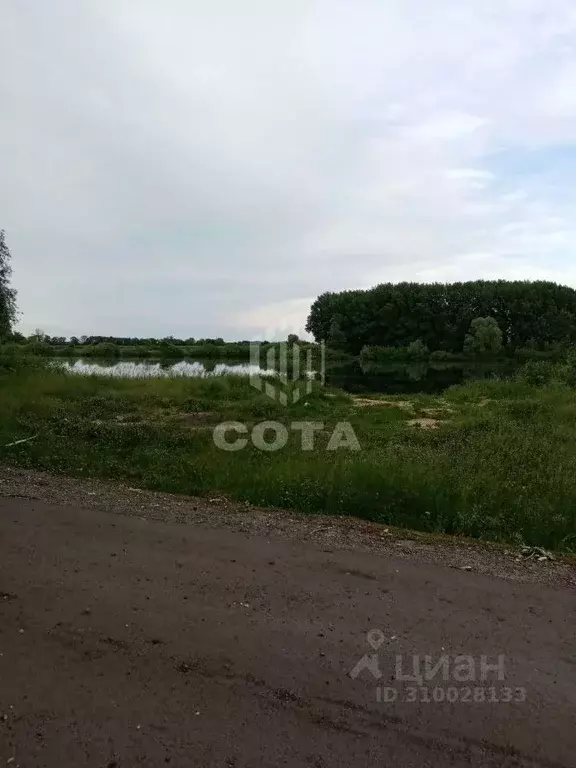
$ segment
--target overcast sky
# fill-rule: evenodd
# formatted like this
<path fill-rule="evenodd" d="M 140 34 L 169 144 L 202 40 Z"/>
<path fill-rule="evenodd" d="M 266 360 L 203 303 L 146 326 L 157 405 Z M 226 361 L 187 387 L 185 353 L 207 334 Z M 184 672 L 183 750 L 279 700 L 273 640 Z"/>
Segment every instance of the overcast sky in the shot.
<path fill-rule="evenodd" d="M 448 281 L 481 278 L 546 278 L 576 286 L 576 10 L 571 0 L 202 0 L 7 0 L 0 11 L 0 222 L 11 250 L 24 332 L 39 328 L 56 335 L 85 334 L 245 338 L 279 337 L 303 328 L 310 303 L 322 291 L 368 287 L 384 280 Z"/>

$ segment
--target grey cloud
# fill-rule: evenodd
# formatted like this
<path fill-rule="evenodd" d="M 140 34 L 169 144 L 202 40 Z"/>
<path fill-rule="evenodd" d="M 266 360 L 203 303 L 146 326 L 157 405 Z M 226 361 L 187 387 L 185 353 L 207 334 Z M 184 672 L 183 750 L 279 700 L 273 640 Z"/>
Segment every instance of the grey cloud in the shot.
<path fill-rule="evenodd" d="M 524 60 L 531 74 L 537 59 L 548 74 L 559 73 L 554 104 L 563 103 L 562 120 L 567 120 L 561 89 L 568 63 L 549 54 L 567 16 L 568 3 L 551 3 L 548 26 L 539 24 L 536 5 L 510 6 L 495 20 L 479 1 L 459 12 L 446 0 L 429 13 L 420 3 L 342 2 L 270 2 L 266 0 L 156 3 L 151 0 L 31 0 L 2 9 L 3 43 L 0 53 L 0 143 L 3 159 L 0 180 L 0 227 L 7 229 L 25 329 L 41 326 L 59 333 L 175 334 L 246 337 L 261 327 L 250 319 L 259 307 L 270 325 L 282 326 L 291 308 L 325 290 L 362 286 L 379 279 L 411 279 L 420 269 L 439 278 L 452 274 L 460 254 L 483 250 L 497 255 L 515 250 L 510 234 L 501 234 L 508 217 L 522 221 L 532 216 L 530 201 L 520 200 L 502 212 L 494 198 L 503 190 L 467 187 L 449 170 L 478 169 L 501 135 L 520 144 L 526 139 L 505 98 L 515 91 L 525 123 L 556 136 L 560 128 L 545 111 L 527 119 L 528 92 L 519 91 Z M 545 231 L 550 206 L 544 198 L 535 226 Z"/>

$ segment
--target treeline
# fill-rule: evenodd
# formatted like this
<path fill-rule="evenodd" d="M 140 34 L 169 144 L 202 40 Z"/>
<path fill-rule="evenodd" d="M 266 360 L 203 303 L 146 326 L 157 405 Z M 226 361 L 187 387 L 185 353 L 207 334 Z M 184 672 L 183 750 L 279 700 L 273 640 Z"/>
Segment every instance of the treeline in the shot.
<path fill-rule="evenodd" d="M 121 358 L 132 359 L 159 358 L 169 360 L 176 360 L 185 358 L 248 361 L 250 357 L 251 341 L 225 342 L 222 338 L 206 339 L 180 339 L 170 336 L 161 339 L 101 336 L 64 337 L 50 336 L 39 330 L 27 338 L 19 333 L 12 333 L 2 348 L 8 354 L 11 350 L 25 352 L 44 357 L 75 357 L 108 359 Z M 287 340 L 290 344 L 298 342 L 302 348 L 317 346 L 310 342 L 300 341 L 295 334 L 290 334 Z M 264 340 L 259 343 L 262 356 L 277 343 Z"/>
<path fill-rule="evenodd" d="M 95 346 L 103 343 L 112 344 L 122 347 L 144 347 L 181 346 L 221 346 L 226 344 L 241 345 L 249 345 L 251 341 L 226 342 L 221 338 L 196 339 L 192 338 L 182 339 L 171 336 L 160 338 L 152 338 L 104 336 L 95 335 L 89 336 L 84 335 L 79 337 L 73 336 L 69 337 L 51 336 L 39 329 L 27 337 L 17 332 L 11 334 L 10 341 L 17 343 L 31 343 L 39 341 L 54 346 Z"/>
<path fill-rule="evenodd" d="M 248 359 L 250 352 L 250 341 L 226 342 L 222 339 L 183 340 L 170 337 L 165 339 L 144 339 L 95 336 L 70 339 L 37 334 L 27 338 L 14 334 L 10 342 L 23 350 L 38 355 L 48 357 L 74 357 L 111 359 L 116 358 L 148 358 L 181 359 L 188 357 L 196 357 L 222 359 Z"/>
<path fill-rule="evenodd" d="M 550 282 L 506 281 L 501 280 L 446 284 L 390 283 L 379 285 L 372 289 L 321 294 L 312 305 L 306 328 L 317 341 L 324 340 L 332 347 L 357 355 L 365 348 L 408 348 L 411 344 L 416 356 L 434 352 L 469 355 L 481 351 L 485 339 L 487 352 L 497 352 L 499 348 L 511 352 L 532 351 L 536 353 L 558 348 L 567 348 L 576 343 L 576 290 Z"/>

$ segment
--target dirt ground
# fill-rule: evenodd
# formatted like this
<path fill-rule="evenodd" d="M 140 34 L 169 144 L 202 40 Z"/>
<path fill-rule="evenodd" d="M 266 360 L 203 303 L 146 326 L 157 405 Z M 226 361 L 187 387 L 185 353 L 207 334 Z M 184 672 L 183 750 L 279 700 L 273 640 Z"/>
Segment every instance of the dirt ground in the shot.
<path fill-rule="evenodd" d="M 145 492 L 114 485 L 0 468 L 0 763 L 20 768 L 162 766 L 306 767 L 439 766 L 539 766 L 573 768 L 576 751 L 576 670 L 575 571 L 571 563 L 518 560 L 518 553 L 499 547 L 433 539 L 347 519 L 305 518 L 274 510 L 256 510 L 219 499 L 205 501 Z M 449 665 L 428 680 L 404 680 L 447 657 Z M 493 663 L 501 654 L 500 673 L 484 670 L 484 660 Z M 466 656 L 467 677 L 458 666 L 455 656 Z"/>

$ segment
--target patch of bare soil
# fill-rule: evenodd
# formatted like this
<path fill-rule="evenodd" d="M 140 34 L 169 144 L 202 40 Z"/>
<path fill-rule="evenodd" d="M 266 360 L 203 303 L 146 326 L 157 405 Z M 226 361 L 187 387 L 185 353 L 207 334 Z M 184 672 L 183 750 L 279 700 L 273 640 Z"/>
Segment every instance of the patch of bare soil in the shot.
<path fill-rule="evenodd" d="M 440 420 L 432 418 L 414 418 L 416 419 L 411 419 L 407 422 L 409 426 L 420 428 L 427 430 L 434 430 L 439 428 L 442 422 Z"/>
<path fill-rule="evenodd" d="M 211 427 L 217 422 L 217 414 L 211 412 L 173 413 L 162 411 L 148 413 L 144 419 L 141 414 L 118 415 L 110 419 L 96 419 L 92 420 L 93 424 L 98 426 L 103 425 L 110 425 L 124 427 L 144 426 L 152 424 L 158 424 L 174 422 L 178 423 L 184 427 L 192 430 Z"/>
<path fill-rule="evenodd" d="M 423 416 L 431 419 L 441 419 L 445 418 L 455 411 L 451 408 L 447 407 L 438 407 L 434 408 L 430 408 L 422 409 L 421 414 L 422 412 Z"/>
<path fill-rule="evenodd" d="M 193 413 L 179 413 L 175 416 L 175 420 L 177 421 L 185 427 L 194 428 L 204 427 L 213 425 L 218 417 L 214 412 L 195 412 Z"/>
<path fill-rule="evenodd" d="M 354 404 L 363 407 L 394 407 L 406 410 L 413 410 L 413 402 L 402 400 L 394 401 L 383 399 L 370 398 L 354 397 L 353 400 Z"/>

